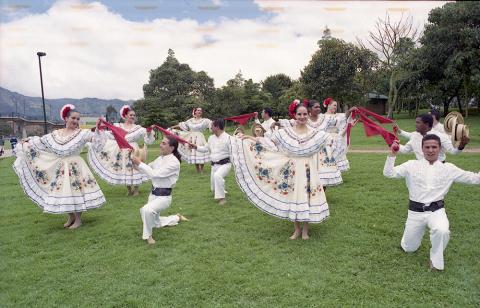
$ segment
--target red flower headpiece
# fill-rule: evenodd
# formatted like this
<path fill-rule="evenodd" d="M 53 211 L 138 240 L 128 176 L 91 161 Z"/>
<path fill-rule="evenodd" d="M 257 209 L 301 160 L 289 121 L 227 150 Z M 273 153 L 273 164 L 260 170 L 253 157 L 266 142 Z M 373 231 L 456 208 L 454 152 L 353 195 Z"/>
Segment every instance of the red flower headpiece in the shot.
<path fill-rule="evenodd" d="M 63 106 L 60 111 L 60 117 L 65 121 L 66 121 L 67 115 L 70 110 L 74 110 L 75 108 L 76 107 L 72 104 L 67 104 Z"/>
<path fill-rule="evenodd" d="M 326 98 L 323 102 L 323 106 L 326 108 L 333 100 L 333 98 L 330 97 Z"/>
<path fill-rule="evenodd" d="M 294 119 L 295 117 L 295 109 L 299 104 L 303 103 L 303 104 L 307 109 L 309 101 L 307 99 L 303 99 L 302 103 L 299 99 L 294 99 L 296 100 L 292 101 L 288 108 L 288 113 L 290 117 L 290 118 Z"/>
<path fill-rule="evenodd" d="M 132 108 L 128 105 L 125 105 L 121 107 L 120 111 L 120 115 L 122 119 L 125 119 L 127 114 L 131 109 Z"/>

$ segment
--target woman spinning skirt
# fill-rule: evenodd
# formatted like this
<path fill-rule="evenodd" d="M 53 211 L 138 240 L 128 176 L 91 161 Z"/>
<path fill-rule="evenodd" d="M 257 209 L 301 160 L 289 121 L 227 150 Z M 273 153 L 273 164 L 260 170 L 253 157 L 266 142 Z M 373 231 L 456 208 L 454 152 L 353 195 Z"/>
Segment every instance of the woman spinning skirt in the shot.
<path fill-rule="evenodd" d="M 88 152 L 88 160 L 90 165 L 98 176 L 110 184 L 115 185 L 119 185 L 136 186 L 148 181 L 147 177 L 138 171 L 134 169 L 130 157 L 129 151 L 125 149 L 120 149 L 112 134 L 108 131 L 106 134 L 108 138 L 104 147 L 102 150 L 97 150 L 91 147 Z M 125 123 L 115 123 L 114 125 L 121 128 L 127 132 L 125 138 L 135 150 L 139 149 L 137 141 L 143 139 L 145 144 L 152 144 L 155 139 L 153 130 L 149 134 L 144 127 L 134 124 L 135 112 L 128 106 L 123 106 L 120 112 L 123 118 L 127 118 Z M 129 194 L 139 193 L 135 186 L 134 189 L 129 188 Z M 128 118 L 133 115 L 132 120 Z M 128 108 L 126 112 L 124 108 Z"/>

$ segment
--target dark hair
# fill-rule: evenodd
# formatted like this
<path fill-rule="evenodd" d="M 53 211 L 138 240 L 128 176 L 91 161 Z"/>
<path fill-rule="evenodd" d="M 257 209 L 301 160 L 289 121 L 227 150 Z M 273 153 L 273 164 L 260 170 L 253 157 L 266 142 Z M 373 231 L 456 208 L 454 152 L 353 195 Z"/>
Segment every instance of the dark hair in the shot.
<path fill-rule="evenodd" d="M 428 114 L 422 114 L 417 117 L 418 118 L 420 118 L 422 122 L 426 124 L 431 128 L 433 127 L 433 119 L 432 115 Z"/>
<path fill-rule="evenodd" d="M 308 112 L 308 108 L 302 103 L 298 103 L 295 107 L 294 110 L 294 114 L 296 115 L 298 108 L 303 107 L 305 107 L 307 110 Z"/>
<path fill-rule="evenodd" d="M 69 109 L 66 114 L 66 118 L 69 118 L 71 114 L 71 113 L 75 112 L 80 114 L 78 110 L 74 109 Z"/>
<path fill-rule="evenodd" d="M 168 141 L 169 146 L 175 147 L 172 153 L 181 163 L 181 156 L 178 151 L 178 140 L 172 137 L 168 136 L 165 137 L 169 140 Z"/>
<path fill-rule="evenodd" d="M 267 113 L 271 118 L 273 114 L 273 113 L 272 109 L 270 107 L 266 107 L 263 109 L 264 113 Z"/>
<path fill-rule="evenodd" d="M 214 126 L 222 130 L 224 130 L 225 124 L 224 120 L 223 118 L 219 118 L 217 119 L 212 122 L 212 126 Z"/>
<path fill-rule="evenodd" d="M 309 100 L 308 104 L 308 108 L 313 108 L 315 104 L 319 104 L 320 108 L 322 104 L 318 101 L 316 100 L 311 99 L 313 100 Z"/>
<path fill-rule="evenodd" d="M 438 121 L 439 121 L 441 117 L 440 112 L 438 109 L 433 108 L 430 110 L 430 114 Z"/>
<path fill-rule="evenodd" d="M 440 137 L 434 134 L 429 134 L 425 135 L 422 139 L 422 148 L 424 143 L 424 142 L 430 140 L 436 140 L 438 143 L 439 147 L 441 147 L 441 142 Z"/>

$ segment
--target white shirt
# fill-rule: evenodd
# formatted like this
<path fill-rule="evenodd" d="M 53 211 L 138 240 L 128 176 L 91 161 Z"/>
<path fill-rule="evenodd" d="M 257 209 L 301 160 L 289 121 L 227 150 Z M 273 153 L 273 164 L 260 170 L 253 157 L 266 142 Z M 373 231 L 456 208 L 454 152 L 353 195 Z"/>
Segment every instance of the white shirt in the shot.
<path fill-rule="evenodd" d="M 438 124 L 434 124 L 431 130 L 433 132 L 438 132 L 443 134 L 447 134 L 446 133 L 444 129 L 444 125 L 442 123 L 438 122 L 436 123 Z M 410 139 L 412 133 L 406 131 L 400 130 L 399 131 L 400 135 L 408 139 Z"/>
<path fill-rule="evenodd" d="M 272 129 L 271 130 L 271 126 L 275 121 L 271 118 L 267 119 L 269 120 L 262 121 L 264 122 L 260 125 L 265 129 L 266 133 L 271 133 Z M 257 119 L 255 119 L 255 123 L 256 123 L 260 124 L 260 121 Z"/>
<path fill-rule="evenodd" d="M 395 157 L 388 156 L 385 164 L 383 174 L 389 178 L 406 178 L 406 184 L 409 191 L 409 199 L 413 201 L 428 204 L 435 201 L 443 200 L 453 182 L 472 184 L 480 184 L 480 173 L 476 173 L 463 170 L 450 163 L 441 163 L 438 159 L 432 166 L 427 160 L 423 158 L 419 160 L 410 160 L 398 166 L 394 167 L 395 161 Z"/>
<path fill-rule="evenodd" d="M 144 163 L 139 164 L 138 169 L 143 173 L 147 175 L 152 181 L 152 185 L 156 188 L 172 188 L 175 184 L 179 177 L 180 169 L 180 163 L 176 157 L 172 154 L 168 154 L 170 155 L 160 156 L 148 165 Z"/>
<path fill-rule="evenodd" d="M 417 132 L 412 132 L 410 135 L 410 140 L 404 145 L 400 145 L 399 153 L 408 153 L 413 152 L 418 160 L 423 158 L 422 144 L 422 140 L 424 136 Z M 446 157 L 446 152 L 453 154 L 458 154 L 462 152 L 460 149 L 454 148 L 449 136 L 432 130 L 426 133 L 429 134 L 434 134 L 440 137 L 441 147 L 438 160 L 445 161 Z"/>
<path fill-rule="evenodd" d="M 223 159 L 230 157 L 230 140 L 231 136 L 224 132 L 217 137 L 215 134 L 211 135 L 208 139 L 207 145 L 203 146 L 198 146 L 197 151 L 204 153 L 210 151 L 210 157 L 212 162 L 217 162 Z"/>

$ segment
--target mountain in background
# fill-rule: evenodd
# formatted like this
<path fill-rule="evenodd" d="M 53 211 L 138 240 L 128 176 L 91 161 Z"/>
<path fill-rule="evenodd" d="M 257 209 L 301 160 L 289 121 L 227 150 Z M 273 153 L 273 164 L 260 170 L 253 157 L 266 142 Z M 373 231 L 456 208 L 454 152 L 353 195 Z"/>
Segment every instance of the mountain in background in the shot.
<path fill-rule="evenodd" d="M 83 117 L 97 117 L 106 114 L 106 108 L 111 105 L 118 111 L 125 104 L 133 104 L 133 100 L 127 101 L 116 99 L 106 100 L 104 99 L 90 98 L 75 99 L 65 98 L 59 99 L 45 99 L 47 120 L 56 122 L 61 121 L 59 113 L 62 106 L 68 103 L 74 104 Z M 7 90 L 7 89 L 0 87 L 0 116 L 12 116 L 16 115 L 30 119 L 43 119 L 43 110 L 41 97 L 31 97 Z"/>

